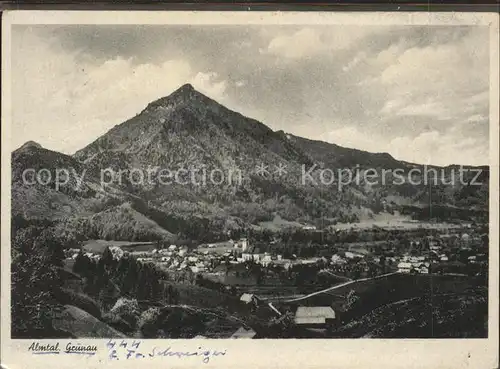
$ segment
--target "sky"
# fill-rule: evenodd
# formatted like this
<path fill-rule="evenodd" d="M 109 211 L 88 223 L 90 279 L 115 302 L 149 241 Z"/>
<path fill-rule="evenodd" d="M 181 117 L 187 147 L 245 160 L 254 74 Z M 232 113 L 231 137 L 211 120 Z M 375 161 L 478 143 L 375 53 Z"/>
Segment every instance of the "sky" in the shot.
<path fill-rule="evenodd" d="M 46 148 L 70 154 L 84 147 L 116 125 L 137 114 L 151 101 L 169 94 L 185 83 L 191 83 L 196 89 L 232 109 L 262 122 L 272 128 L 308 138 L 373 152 L 388 152 L 397 159 L 424 164 L 446 165 L 451 164 L 483 165 L 489 162 L 489 30 L 483 26 L 437 26 L 255 25 L 251 26 L 123 25 L 15 25 L 12 29 L 12 145 L 16 148 L 31 139 Z"/>

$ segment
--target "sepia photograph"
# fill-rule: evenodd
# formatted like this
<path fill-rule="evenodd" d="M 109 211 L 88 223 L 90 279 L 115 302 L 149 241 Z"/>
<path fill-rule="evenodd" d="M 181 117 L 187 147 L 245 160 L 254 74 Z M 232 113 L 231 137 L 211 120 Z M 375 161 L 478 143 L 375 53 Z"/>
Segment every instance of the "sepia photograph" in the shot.
<path fill-rule="evenodd" d="M 491 217 L 492 184 L 490 170 L 498 175 L 498 119 L 493 121 L 490 113 L 499 102 L 491 99 L 491 67 L 491 29 L 487 24 L 317 23 L 268 22 L 136 24 L 65 23 L 49 22 L 10 24 L 9 63 L 8 131 L 2 133 L 2 156 L 9 155 L 10 170 L 2 160 L 2 178 L 7 171 L 9 204 L 2 203 L 2 219 L 10 217 L 10 238 L 2 232 L 2 250 L 9 244 L 10 268 L 9 277 L 10 339 L 26 340 L 28 352 L 59 353 L 59 344 L 44 346 L 43 341 L 99 339 L 114 344 L 120 340 L 231 339 L 462 339 L 491 337 L 490 299 L 492 250 Z M 92 352 L 97 346 L 61 346 L 60 350 Z M 183 356 L 169 348 L 149 356 Z M 227 354 L 216 349 L 211 356 Z"/>

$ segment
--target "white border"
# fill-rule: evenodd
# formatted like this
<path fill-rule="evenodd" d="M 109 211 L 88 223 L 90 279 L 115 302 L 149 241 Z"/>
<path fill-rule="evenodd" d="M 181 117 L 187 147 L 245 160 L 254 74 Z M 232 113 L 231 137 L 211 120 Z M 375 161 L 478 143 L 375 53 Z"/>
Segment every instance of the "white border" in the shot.
<path fill-rule="evenodd" d="M 2 194 L 2 216 L 1 231 L 2 241 L 1 296 L 2 300 L 1 335 L 1 352 L 2 364 L 8 368 L 46 368 L 52 365 L 70 368 L 82 367 L 91 368 L 120 366 L 130 368 L 145 364 L 152 368 L 210 366 L 220 368 L 266 368 L 271 367 L 294 368 L 361 368 L 370 367 L 393 368 L 498 368 L 498 261 L 499 146 L 499 68 L 499 16 L 494 13 L 363 13 L 267 12 L 162 12 L 8 11 L 3 14 L 2 33 Z M 391 339 L 267 340 L 143 340 L 142 345 L 166 347 L 170 345 L 177 350 L 191 350 L 201 346 L 228 352 L 225 356 L 214 358 L 206 365 L 198 358 L 180 360 L 175 358 L 133 360 L 116 362 L 109 361 L 105 344 L 107 340 L 73 340 L 82 343 L 90 342 L 99 346 L 98 355 L 91 357 L 76 357 L 61 355 L 57 357 L 37 357 L 28 352 L 27 348 L 32 341 L 10 340 L 10 158 L 11 91 L 10 66 L 10 27 L 14 24 L 257 24 L 336 24 L 369 25 L 480 25 L 490 27 L 490 220 L 489 339 L 483 339 L 425 340 Z M 62 346 L 68 340 L 60 340 Z"/>

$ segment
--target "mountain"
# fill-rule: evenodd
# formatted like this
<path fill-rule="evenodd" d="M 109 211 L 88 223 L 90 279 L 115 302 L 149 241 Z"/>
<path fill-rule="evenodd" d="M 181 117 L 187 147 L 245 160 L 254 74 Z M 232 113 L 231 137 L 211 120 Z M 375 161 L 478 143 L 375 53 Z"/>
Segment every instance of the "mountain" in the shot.
<path fill-rule="evenodd" d="M 48 150 L 33 142 L 27 143 L 12 153 L 12 214 L 30 218 L 46 218 L 64 225 L 83 238 L 93 236 L 127 239 L 170 238 L 179 233 L 195 238 L 272 220 L 276 215 L 287 221 L 334 223 L 356 221 L 363 217 L 371 217 L 380 212 L 422 212 L 429 202 L 429 189 L 434 203 L 447 208 L 473 208 L 485 213 L 488 205 L 488 173 L 483 171 L 483 185 L 474 187 L 461 184 L 428 186 L 424 184 L 415 185 L 407 179 L 400 184 L 394 184 L 395 175 L 389 172 L 388 183 L 371 183 L 365 179 L 353 180 L 347 185 L 339 186 L 337 181 L 325 180 L 325 175 L 339 169 L 350 169 L 363 176 L 370 169 L 378 175 L 398 169 L 406 175 L 418 165 L 397 160 L 386 153 L 372 153 L 299 137 L 280 131 L 274 131 L 262 123 L 233 111 L 197 91 L 188 83 L 167 96 L 152 102 L 140 113 L 109 131 L 71 156 Z M 22 182 L 25 169 L 32 169 L 38 173 L 44 168 L 51 178 L 32 185 Z M 68 182 L 58 186 L 56 175 L 66 168 L 69 174 Z M 449 179 L 453 168 L 433 167 L 444 171 L 443 177 Z M 138 232 L 126 233 L 120 224 L 127 224 Z M 310 175 L 303 181 L 305 171 Z"/>
<path fill-rule="evenodd" d="M 316 140 L 312 140 L 292 135 L 287 133 L 287 138 L 294 144 L 302 150 L 310 155 L 315 162 L 322 166 L 330 168 L 349 168 L 357 165 L 365 167 L 392 169 L 401 168 L 401 161 L 396 160 L 389 153 L 372 153 L 360 150 L 342 147 L 335 144 L 325 142 Z"/>

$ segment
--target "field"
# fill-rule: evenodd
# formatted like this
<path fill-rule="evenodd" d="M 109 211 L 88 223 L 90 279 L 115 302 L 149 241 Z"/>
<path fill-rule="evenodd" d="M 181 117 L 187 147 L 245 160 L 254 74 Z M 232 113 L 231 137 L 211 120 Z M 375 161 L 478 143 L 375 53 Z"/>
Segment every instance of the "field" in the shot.
<path fill-rule="evenodd" d="M 223 254 L 232 250 L 233 250 L 233 246 L 226 243 L 221 243 L 223 244 L 215 244 L 215 247 L 210 248 L 208 247 L 201 247 L 196 250 L 201 253 L 207 252 L 215 254 Z"/>
<path fill-rule="evenodd" d="M 337 310 L 342 310 L 342 305 L 345 301 L 345 297 L 352 291 L 365 303 L 365 307 L 367 311 L 372 310 L 378 304 L 388 304 L 399 300 L 411 298 L 419 296 L 427 296 L 451 293 L 461 293 L 475 288 L 474 280 L 468 277 L 447 275 L 414 275 L 397 273 L 386 277 L 352 284 L 327 292 L 312 296 L 308 298 L 291 303 L 295 305 L 310 306 L 325 306 L 330 305 Z"/>
<path fill-rule="evenodd" d="M 295 228 L 302 228 L 304 225 L 298 222 L 290 221 L 281 218 L 280 216 L 276 215 L 272 221 L 259 222 L 258 227 L 265 229 L 274 231 L 278 231 L 284 228 L 294 227 Z"/>
<path fill-rule="evenodd" d="M 358 223 L 340 223 L 330 226 L 332 229 L 339 230 L 364 229 L 369 229 L 375 227 L 382 228 L 388 230 L 400 230 L 423 229 L 433 229 L 440 230 L 458 228 L 464 227 L 463 225 L 450 223 L 445 223 L 441 222 L 439 223 L 418 221 L 407 218 L 392 218 L 387 220 L 365 220 Z"/>
<path fill-rule="evenodd" d="M 483 289 L 466 293 L 450 293 L 433 296 L 423 296 L 402 300 L 382 306 L 366 314 L 352 320 L 333 333 L 333 337 L 340 338 L 354 338 L 358 337 L 373 338 L 396 338 L 400 337 L 411 338 L 487 338 L 488 315 L 487 310 L 487 294 Z"/>
<path fill-rule="evenodd" d="M 103 337 L 110 338 L 125 338 L 126 336 L 122 333 L 116 330 L 85 311 L 77 307 L 69 305 L 65 305 L 64 308 L 59 317 L 54 320 L 54 324 L 57 329 L 64 332 L 68 332 L 72 337 L 83 338 L 99 338 Z"/>
<path fill-rule="evenodd" d="M 100 253 L 104 252 L 106 247 L 119 247 L 126 251 L 151 251 L 156 248 L 155 244 L 151 242 L 139 242 L 117 241 L 95 240 L 86 241 L 82 247 L 85 252 Z"/>

